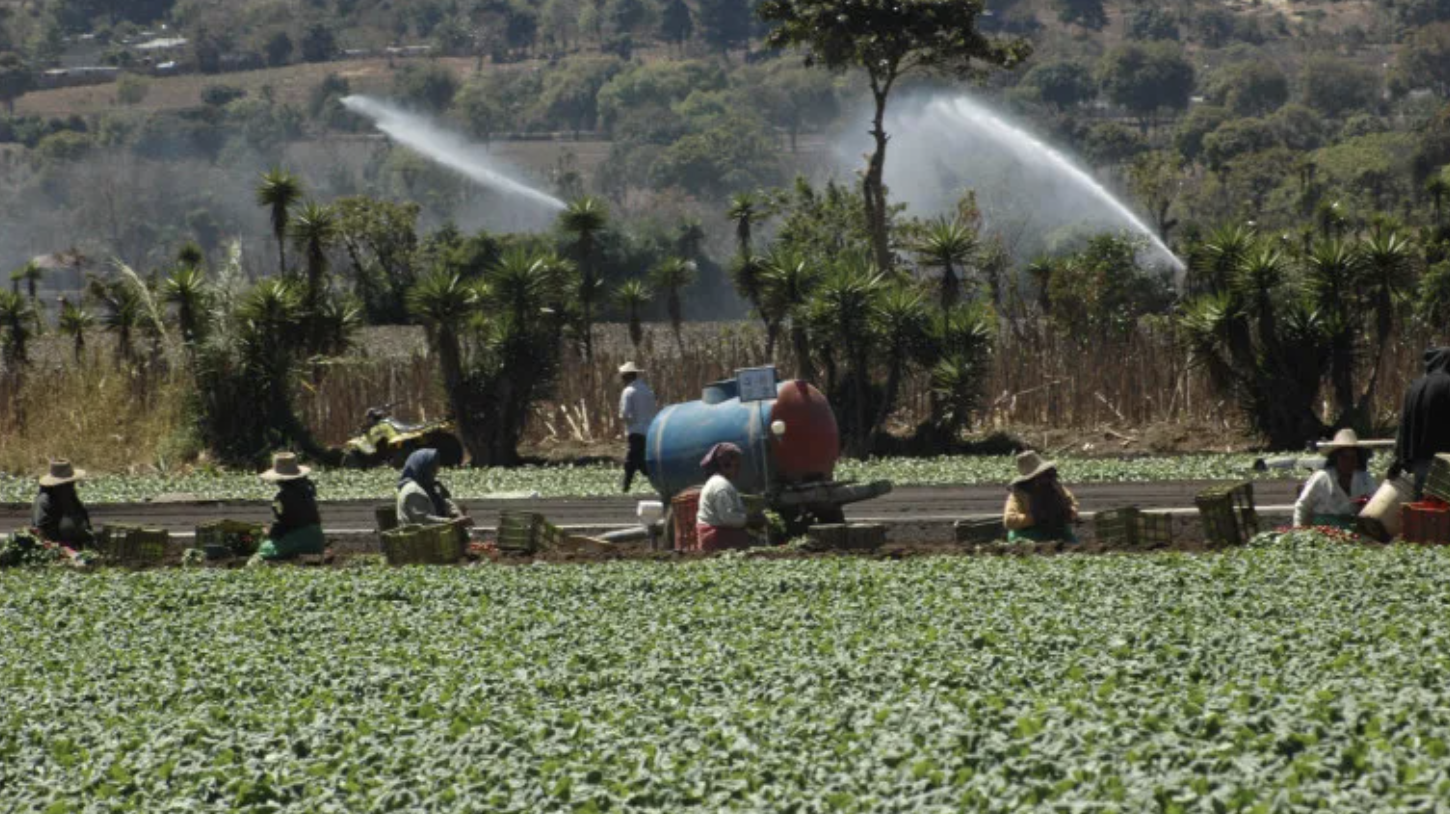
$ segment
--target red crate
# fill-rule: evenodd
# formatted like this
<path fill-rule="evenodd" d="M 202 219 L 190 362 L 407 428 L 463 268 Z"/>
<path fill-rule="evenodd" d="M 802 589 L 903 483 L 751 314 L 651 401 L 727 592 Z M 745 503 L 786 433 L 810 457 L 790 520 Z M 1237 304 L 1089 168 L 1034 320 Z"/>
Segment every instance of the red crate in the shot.
<path fill-rule="evenodd" d="M 700 493 L 700 489 L 692 488 L 674 497 L 671 501 L 671 509 L 674 531 L 674 546 L 676 551 L 695 551 L 699 549 L 699 542 L 696 530 L 696 522 Z"/>
<path fill-rule="evenodd" d="M 1450 545 L 1450 508 L 1440 501 L 1428 502 L 1406 504 L 1402 509 L 1402 535 L 1405 542 L 1442 545 Z"/>

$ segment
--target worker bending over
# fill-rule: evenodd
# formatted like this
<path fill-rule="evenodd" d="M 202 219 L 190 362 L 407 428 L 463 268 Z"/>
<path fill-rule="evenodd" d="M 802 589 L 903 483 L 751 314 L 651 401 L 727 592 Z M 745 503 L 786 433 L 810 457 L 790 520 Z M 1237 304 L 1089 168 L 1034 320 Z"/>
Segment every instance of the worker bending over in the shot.
<path fill-rule="evenodd" d="M 77 493 L 76 483 L 85 477 L 85 471 L 76 469 L 65 459 L 50 462 L 49 471 L 39 479 L 39 489 L 32 506 L 32 525 L 40 534 L 41 539 L 76 549 L 93 546 L 95 540 L 88 513 Z"/>
<path fill-rule="evenodd" d="M 1059 480 L 1055 463 L 1043 460 L 1036 451 L 1026 451 L 1015 459 L 1020 475 L 1011 482 L 1004 512 L 1004 525 L 1008 532 L 1008 540 L 1041 542 L 1054 541 L 1078 542 L 1071 525 L 1078 520 L 1078 504 L 1074 497 Z"/>
<path fill-rule="evenodd" d="M 696 523 L 696 530 L 701 550 L 706 551 L 745 548 L 751 545 L 751 536 L 747 529 L 753 522 L 735 482 L 738 481 L 744 454 L 736 444 L 726 442 L 715 445 L 701 462 L 701 467 L 711 475 L 700 493 Z"/>
<path fill-rule="evenodd" d="M 1424 356 L 1426 374 L 1411 385 L 1406 394 L 1396 445 L 1396 460 L 1389 473 L 1392 479 L 1407 471 L 1413 476 L 1416 499 L 1420 499 L 1436 454 L 1450 452 L 1450 346 L 1427 350 Z"/>
<path fill-rule="evenodd" d="M 451 499 L 451 495 L 445 486 L 437 480 L 439 458 L 437 450 L 430 448 L 416 450 L 408 457 L 398 483 L 397 506 L 397 517 L 400 525 L 423 525 L 448 523 L 463 517 L 463 512 Z"/>
<path fill-rule="evenodd" d="M 1294 507 L 1294 525 L 1298 527 L 1311 526 L 1333 526 L 1352 530 L 1363 505 L 1377 490 L 1378 484 L 1367 468 L 1371 451 L 1361 445 L 1354 430 L 1345 429 L 1338 432 L 1331 443 L 1320 447 L 1326 458 L 1325 467 L 1314 474 L 1306 484 Z"/>
<path fill-rule="evenodd" d="M 260 558 L 267 560 L 289 559 L 302 555 L 319 555 L 325 552 L 325 539 L 321 524 L 315 487 L 308 477 L 311 468 L 299 464 L 297 456 L 291 453 L 279 453 L 274 456 L 273 467 L 259 476 L 262 480 L 279 485 L 272 506 L 275 519 L 268 532 L 268 536 L 259 549 Z"/>

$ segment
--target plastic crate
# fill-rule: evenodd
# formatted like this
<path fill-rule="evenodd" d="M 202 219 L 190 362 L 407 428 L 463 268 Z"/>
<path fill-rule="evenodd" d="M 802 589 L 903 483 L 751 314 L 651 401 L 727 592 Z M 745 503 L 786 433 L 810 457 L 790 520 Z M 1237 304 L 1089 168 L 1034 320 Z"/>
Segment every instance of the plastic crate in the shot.
<path fill-rule="evenodd" d="M 249 557 L 256 554 L 265 534 L 264 525 L 235 520 L 223 519 L 200 524 L 196 527 L 195 547 L 203 549 L 214 548 L 224 548 L 231 551 L 234 556 Z"/>
<path fill-rule="evenodd" d="M 697 551 L 700 546 L 696 529 L 700 493 L 700 489 L 689 489 L 671 499 L 671 511 L 673 522 L 675 551 Z"/>
<path fill-rule="evenodd" d="M 810 527 L 805 534 L 811 543 L 811 548 L 817 550 L 840 550 L 846 548 L 849 544 L 849 527 L 844 524 L 818 524 Z"/>
<path fill-rule="evenodd" d="M 1253 486 L 1250 482 L 1203 491 L 1195 499 L 1202 522 L 1206 540 L 1214 544 L 1229 546 L 1243 545 L 1260 531 L 1260 525 L 1254 502 Z"/>
<path fill-rule="evenodd" d="M 1142 513 L 1135 506 L 1117 509 L 1100 511 L 1094 515 L 1094 531 L 1098 544 L 1132 547 L 1137 546 L 1138 516 Z"/>
<path fill-rule="evenodd" d="M 1423 491 L 1427 495 L 1450 503 L 1450 455 L 1438 454 L 1431 465 Z"/>
<path fill-rule="evenodd" d="M 848 531 L 847 549 L 854 551 L 868 551 L 880 548 L 885 544 L 887 537 L 887 526 L 880 524 L 852 524 L 847 527 Z"/>
<path fill-rule="evenodd" d="M 1402 507 L 1402 536 L 1406 542 L 1437 545 L 1450 545 L 1450 508 L 1438 500 L 1407 504 Z"/>
<path fill-rule="evenodd" d="M 1174 539 L 1173 524 L 1173 516 L 1165 512 L 1156 512 L 1144 511 L 1139 513 L 1135 520 L 1136 546 L 1152 548 L 1167 547 L 1171 545 Z"/>
<path fill-rule="evenodd" d="M 157 562 L 164 559 L 169 543 L 169 531 L 159 528 L 117 524 L 104 526 L 99 537 L 99 548 L 103 556 L 115 562 Z"/>
<path fill-rule="evenodd" d="M 379 504 L 374 507 L 375 522 L 380 533 L 393 530 L 399 527 L 398 518 L 398 512 L 396 504 Z"/>
<path fill-rule="evenodd" d="M 501 512 L 496 544 L 499 550 L 519 554 L 528 554 L 557 547 L 564 543 L 568 537 L 562 530 L 547 521 L 543 515 L 537 513 L 507 511 Z"/>
<path fill-rule="evenodd" d="M 984 519 L 957 521 L 954 525 L 954 538 L 957 543 L 972 545 L 985 544 L 1000 541 L 1006 539 L 1006 530 L 1001 518 L 988 518 Z"/>
<path fill-rule="evenodd" d="M 430 525 L 407 525 L 380 534 L 385 559 L 392 565 L 425 564 L 454 564 L 466 554 L 467 534 L 463 526 L 457 523 Z"/>

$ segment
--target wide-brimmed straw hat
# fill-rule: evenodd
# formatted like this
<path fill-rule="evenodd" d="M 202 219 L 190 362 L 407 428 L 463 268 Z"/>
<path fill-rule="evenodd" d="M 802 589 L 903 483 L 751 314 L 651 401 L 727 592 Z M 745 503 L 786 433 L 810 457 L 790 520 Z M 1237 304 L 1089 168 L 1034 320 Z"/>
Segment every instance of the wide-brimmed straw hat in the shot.
<path fill-rule="evenodd" d="M 1318 451 L 1327 456 L 1346 449 L 1365 449 L 1354 430 L 1350 429 L 1342 429 L 1336 433 L 1332 441 L 1318 446 Z"/>
<path fill-rule="evenodd" d="M 1037 452 L 1029 450 L 1018 455 L 1016 459 L 1019 476 L 1012 481 L 1011 485 L 1015 486 L 1022 485 L 1051 471 L 1055 471 L 1057 466 L 1055 462 L 1043 460 Z"/>
<path fill-rule="evenodd" d="M 303 478 L 310 474 L 311 468 L 300 464 L 297 456 L 293 453 L 276 453 L 274 457 L 274 462 L 272 468 L 258 476 L 263 480 L 270 482 L 278 482 L 295 480 Z"/>
<path fill-rule="evenodd" d="M 49 471 L 38 480 L 42 487 L 51 487 L 75 482 L 84 478 L 86 474 L 85 470 L 75 469 L 69 460 L 52 460 L 49 465 Z"/>
<path fill-rule="evenodd" d="M 629 361 L 618 367 L 618 372 L 620 375 L 637 374 L 642 374 L 646 372 L 646 370 L 638 367 L 633 361 Z"/>

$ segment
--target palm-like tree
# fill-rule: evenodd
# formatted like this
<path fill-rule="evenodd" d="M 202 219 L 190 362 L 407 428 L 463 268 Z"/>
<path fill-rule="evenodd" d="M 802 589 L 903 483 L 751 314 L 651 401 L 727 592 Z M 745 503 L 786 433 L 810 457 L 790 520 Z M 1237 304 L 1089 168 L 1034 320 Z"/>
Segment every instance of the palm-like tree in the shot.
<path fill-rule="evenodd" d="M 665 296 L 667 310 L 680 352 L 684 353 L 682 333 L 683 316 L 682 311 L 681 292 L 695 282 L 698 276 L 698 270 L 694 262 L 680 258 L 668 258 L 662 261 L 651 270 L 649 278 L 652 288 Z"/>
<path fill-rule="evenodd" d="M 604 202 L 590 196 L 585 196 L 571 202 L 560 217 L 560 227 L 574 239 L 574 247 L 582 275 L 579 296 L 582 314 L 582 329 L 584 340 L 586 359 L 592 361 L 592 328 L 593 306 L 597 292 L 597 238 L 607 225 L 608 215 Z"/>
<path fill-rule="evenodd" d="M 847 257 L 837 262 L 815 288 L 809 308 L 811 326 L 829 347 L 843 354 L 849 374 L 850 418 L 845 434 L 845 446 L 849 455 L 865 458 L 869 453 L 873 423 L 870 418 L 870 360 L 876 341 L 874 331 L 877 302 L 884 286 L 883 277 L 867 259 Z"/>
<path fill-rule="evenodd" d="M 797 379 L 814 380 L 814 369 L 812 364 L 806 320 L 806 309 L 821 276 L 821 270 L 792 251 L 774 250 L 765 260 L 761 277 L 761 309 L 769 326 L 768 335 L 772 337 L 777 334 L 781 325 L 789 320 L 791 341 L 797 364 Z"/>
<path fill-rule="evenodd" d="M 978 243 L 976 231 L 959 219 L 939 217 L 928 224 L 916 250 L 925 266 L 941 270 L 939 301 L 943 311 L 948 310 L 962 300 L 961 282 L 957 275 L 957 269 L 965 267 L 977 253 Z"/>
<path fill-rule="evenodd" d="M 191 346 L 203 340 L 207 332 L 211 301 L 211 293 L 204 271 L 197 265 L 183 265 L 172 272 L 163 284 L 162 295 L 163 301 L 176 308 L 176 319 L 184 342 Z"/>
<path fill-rule="evenodd" d="M 422 277 L 409 292 L 407 302 L 409 311 L 426 329 L 431 346 L 438 355 L 440 368 L 455 420 L 469 449 L 476 452 L 479 439 L 475 433 L 464 385 L 462 334 L 469 321 L 478 315 L 481 299 L 479 286 L 465 281 L 458 275 L 440 268 Z"/>
<path fill-rule="evenodd" d="M 486 278 L 486 300 L 500 311 L 521 322 L 534 322 L 560 299 L 558 289 L 567 276 L 562 274 L 554 256 L 535 252 L 519 247 L 512 247 L 489 269 Z"/>
<path fill-rule="evenodd" d="M 122 363 L 129 364 L 135 360 L 135 335 L 146 323 L 146 305 L 135 287 L 120 281 L 109 284 L 95 281 L 90 289 L 105 309 L 101 321 L 104 329 L 115 336 L 115 350 L 117 357 Z"/>
<path fill-rule="evenodd" d="M 726 216 L 734 223 L 739 256 L 748 257 L 752 255 L 752 241 L 754 225 L 761 219 L 763 212 L 760 199 L 752 193 L 745 192 L 732 196 Z"/>
<path fill-rule="evenodd" d="M 1355 247 L 1340 239 L 1327 239 L 1319 242 L 1305 259 L 1306 275 L 1310 294 L 1329 335 L 1330 377 L 1337 408 L 1342 416 L 1348 414 L 1355 406 L 1354 376 L 1358 353 L 1358 337 L 1354 307 L 1362 265 L 1360 256 Z"/>
<path fill-rule="evenodd" d="M 1376 343 L 1375 360 L 1365 392 L 1361 396 L 1358 412 L 1363 415 L 1368 409 L 1376 387 L 1390 338 L 1394 331 L 1395 317 L 1407 294 L 1415 284 L 1416 257 L 1414 247 L 1397 229 L 1375 229 L 1359 246 L 1361 271 L 1358 291 L 1375 313 L 1375 331 Z"/>
<path fill-rule="evenodd" d="M 32 260 L 12 274 L 12 281 L 25 283 L 28 297 L 34 305 L 38 296 L 38 286 L 46 271 Z"/>
<path fill-rule="evenodd" d="M 1425 191 L 1431 198 L 1436 226 L 1442 223 L 1443 201 L 1450 192 L 1450 183 L 1441 173 L 1437 173 L 1426 182 Z"/>
<path fill-rule="evenodd" d="M 304 305 L 311 307 L 319 303 L 328 266 L 327 252 L 338 239 L 339 231 L 335 214 L 331 207 L 308 201 L 294 216 L 287 227 L 295 247 L 303 254 L 306 267 L 307 288 L 304 293 Z"/>
<path fill-rule="evenodd" d="M 771 331 L 771 325 L 761 307 L 761 278 L 764 268 L 764 258 L 752 255 L 738 255 L 731 262 L 729 274 L 735 288 L 765 322 L 768 340 L 768 355 L 774 344 L 774 337 Z"/>
<path fill-rule="evenodd" d="M 638 279 L 631 279 L 620 285 L 614 292 L 614 301 L 617 307 L 626 313 L 629 329 L 629 333 L 633 347 L 638 352 L 643 340 L 641 312 L 652 300 L 651 288 L 643 281 Z"/>
<path fill-rule="evenodd" d="M 294 204 L 302 198 L 303 190 L 300 180 L 291 173 L 275 168 L 262 175 L 256 194 L 258 205 L 269 209 L 270 220 L 279 251 L 279 274 L 287 273 L 286 256 L 286 240 L 291 209 Z"/>
<path fill-rule="evenodd" d="M 78 363 L 82 360 L 85 349 L 86 332 L 94 327 L 96 323 L 94 315 L 81 306 L 74 305 L 62 297 L 60 303 L 60 311 L 58 319 L 58 325 L 60 332 L 72 339 L 74 360 Z"/>
<path fill-rule="evenodd" d="M 37 315 L 31 301 L 14 291 L 0 293 L 0 329 L 4 329 L 4 335 L 0 339 L 0 349 L 3 349 L 3 358 L 6 364 L 7 372 L 14 374 L 21 368 L 29 364 L 29 344 L 34 335 L 34 329 L 37 319 Z"/>
<path fill-rule="evenodd" d="M 899 284 L 887 287 L 877 300 L 872 315 L 873 333 L 880 351 L 884 356 L 887 374 L 883 398 L 872 427 L 872 435 L 879 433 L 894 410 L 902 381 L 909 365 L 914 361 L 925 358 L 931 332 L 931 322 L 923 295 L 913 288 Z"/>

